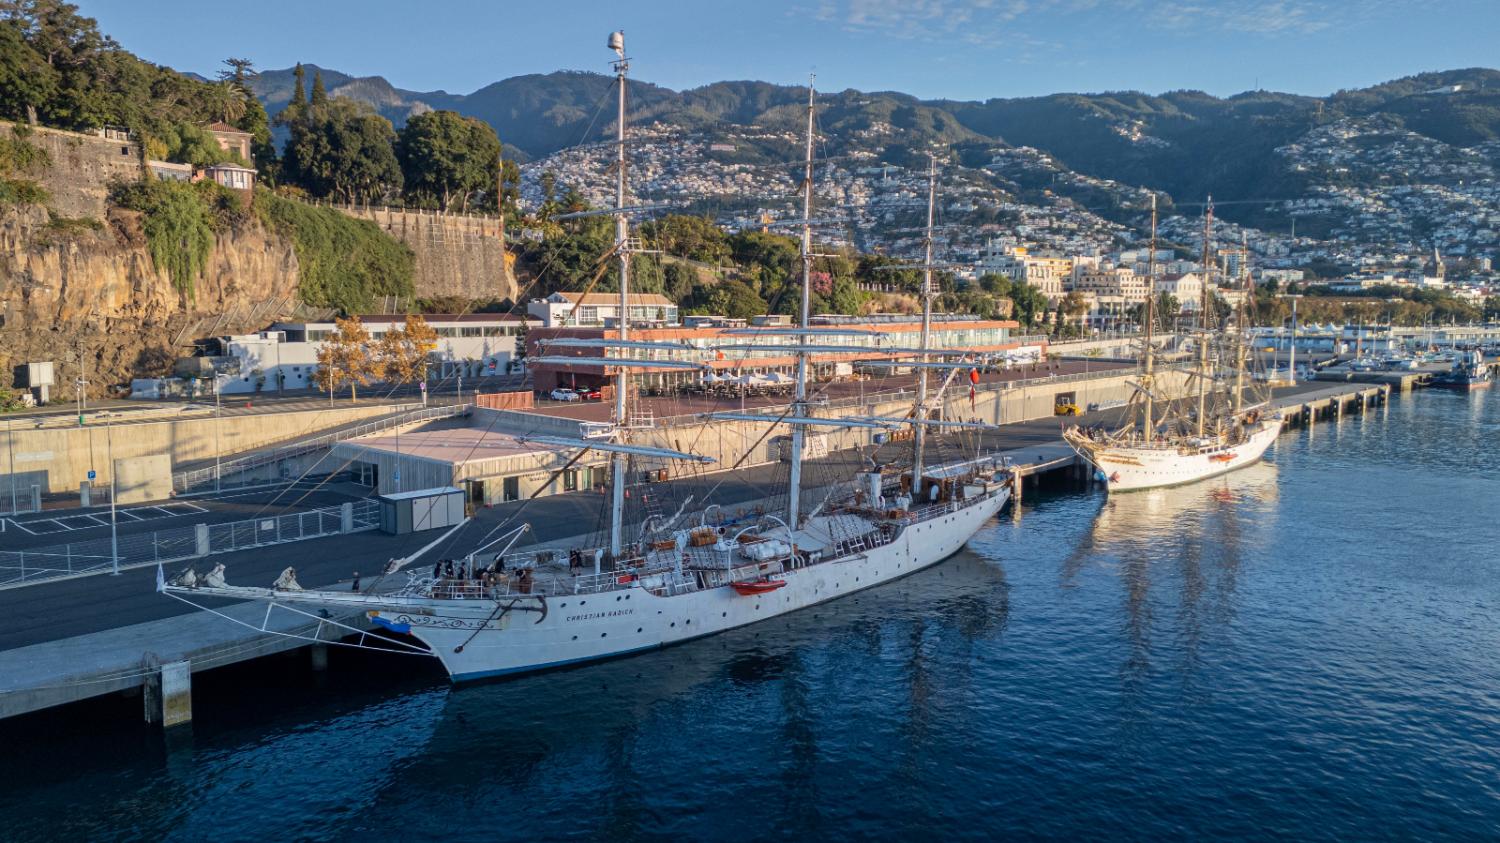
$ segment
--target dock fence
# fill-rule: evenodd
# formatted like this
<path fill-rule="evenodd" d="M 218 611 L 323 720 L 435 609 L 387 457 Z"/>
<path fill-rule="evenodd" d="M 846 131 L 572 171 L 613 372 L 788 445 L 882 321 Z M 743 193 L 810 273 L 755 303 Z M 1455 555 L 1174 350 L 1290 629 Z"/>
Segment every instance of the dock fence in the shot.
<path fill-rule="evenodd" d="M 118 566 L 120 570 L 161 563 L 175 562 L 259 547 L 379 528 L 378 501 L 367 499 L 350 504 L 352 519 L 348 530 L 344 529 L 343 505 L 255 519 L 178 527 L 121 536 L 118 543 Z M 31 584 L 49 579 L 112 572 L 116 563 L 111 551 L 111 539 L 103 538 L 17 551 L 0 551 L 0 589 Z"/>

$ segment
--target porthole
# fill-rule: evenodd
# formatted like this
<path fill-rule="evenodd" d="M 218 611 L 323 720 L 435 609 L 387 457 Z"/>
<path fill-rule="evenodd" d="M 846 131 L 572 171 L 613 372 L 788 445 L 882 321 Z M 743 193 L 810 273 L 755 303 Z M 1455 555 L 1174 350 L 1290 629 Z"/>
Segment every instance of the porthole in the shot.
<path fill-rule="evenodd" d="M 726 617 L 727 619 L 727 612 L 721 612 L 721 617 Z"/>
<path fill-rule="evenodd" d="M 577 635 L 573 635 L 571 639 L 576 641 L 578 637 Z"/>
<path fill-rule="evenodd" d="M 637 629 L 637 633 L 641 633 L 643 630 L 643 629 L 638 627 Z"/>
<path fill-rule="evenodd" d="M 601 638 L 607 637 L 607 632 L 605 633 L 601 633 Z"/>

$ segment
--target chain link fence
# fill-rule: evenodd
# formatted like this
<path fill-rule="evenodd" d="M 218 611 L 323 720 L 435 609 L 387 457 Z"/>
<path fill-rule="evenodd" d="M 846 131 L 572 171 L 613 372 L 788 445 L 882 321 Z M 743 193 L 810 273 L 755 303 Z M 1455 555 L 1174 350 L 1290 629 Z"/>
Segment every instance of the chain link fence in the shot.
<path fill-rule="evenodd" d="M 362 500 L 350 504 L 249 520 L 171 528 L 119 537 L 116 561 L 109 537 L 19 551 L 0 551 L 0 589 L 56 578 L 114 571 L 143 566 L 197 558 L 253 548 L 379 528 L 379 506 L 376 500 Z M 349 526 L 345 529 L 344 506 L 349 508 Z"/>

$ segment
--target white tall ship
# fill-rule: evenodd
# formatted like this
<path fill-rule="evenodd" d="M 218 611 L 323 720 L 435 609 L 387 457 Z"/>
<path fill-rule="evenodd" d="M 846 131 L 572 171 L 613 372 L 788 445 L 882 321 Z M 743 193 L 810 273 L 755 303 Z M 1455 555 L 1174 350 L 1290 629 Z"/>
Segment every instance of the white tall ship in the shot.
<path fill-rule="evenodd" d="M 1247 393 L 1255 388 L 1253 380 L 1247 382 L 1247 334 L 1244 328 L 1244 304 L 1251 291 L 1244 282 L 1233 325 L 1214 331 L 1210 287 L 1212 260 L 1212 199 L 1205 212 L 1203 262 L 1205 276 L 1195 343 L 1196 361 L 1190 372 L 1190 387 L 1184 395 L 1170 398 L 1162 394 L 1157 376 L 1154 331 L 1156 299 L 1155 272 L 1157 209 L 1153 194 L 1147 299 L 1143 319 L 1142 371 L 1123 424 L 1114 429 L 1073 427 L 1064 432 L 1064 439 L 1095 468 L 1109 491 L 1128 491 L 1186 484 L 1232 471 L 1259 461 L 1281 431 L 1282 419 L 1263 395 L 1247 401 Z M 1230 357 L 1230 366 L 1220 366 L 1223 357 Z M 1247 267 L 1239 280 L 1248 281 Z"/>
<path fill-rule="evenodd" d="M 809 414 L 808 359 L 818 336 L 841 337 L 863 331 L 809 327 L 812 238 L 814 95 L 810 84 L 801 230 L 803 280 L 800 327 L 756 331 L 789 339 L 785 349 L 798 357 L 795 398 L 783 414 L 713 413 L 706 420 L 763 421 L 789 427 L 791 450 L 786 512 L 728 525 L 703 517 L 696 526 L 673 527 L 680 517 L 653 516 L 635 531 L 623 519 L 628 461 L 713 461 L 691 453 L 629 444 L 629 369 L 664 365 L 628 356 L 632 350 L 680 346 L 629 340 L 629 325 L 622 319 L 619 340 L 568 340 L 569 345 L 590 345 L 618 353 L 585 360 L 615 367 L 615 426 L 611 438 L 570 441 L 548 438 L 550 444 L 612 452 L 609 547 L 576 547 L 557 555 L 588 562 L 589 570 L 558 568 L 548 552 L 511 553 L 524 525 L 477 549 L 459 564 L 460 576 L 409 575 L 404 587 L 388 592 L 302 590 L 287 573 L 272 589 L 226 586 L 221 568 L 202 579 L 190 574 L 158 588 L 189 602 L 208 596 L 256 599 L 278 606 L 318 619 L 363 613 L 378 626 L 413 637 L 441 661 L 455 682 L 519 673 L 640 652 L 754 623 L 879 585 L 936 564 L 959 550 L 1010 498 L 1007 473 L 992 459 L 976 457 L 934 466 L 924 466 L 927 428 L 984 427 L 934 418 L 928 395 L 928 370 L 965 371 L 978 364 L 968 353 L 929 349 L 933 289 L 932 230 L 935 178 L 930 168 L 922 344 L 907 364 L 919 370 L 918 402 L 908 417 L 819 418 Z M 898 472 L 875 467 L 846 478 L 848 492 L 804 507 L 801 491 L 805 431 L 814 426 L 912 431 L 912 463 Z M 615 218 L 622 314 L 626 312 L 632 247 L 626 200 L 625 87 L 628 65 L 620 32 L 610 36 L 619 90 Z M 505 575 L 480 569 L 500 543 L 509 569 Z"/>

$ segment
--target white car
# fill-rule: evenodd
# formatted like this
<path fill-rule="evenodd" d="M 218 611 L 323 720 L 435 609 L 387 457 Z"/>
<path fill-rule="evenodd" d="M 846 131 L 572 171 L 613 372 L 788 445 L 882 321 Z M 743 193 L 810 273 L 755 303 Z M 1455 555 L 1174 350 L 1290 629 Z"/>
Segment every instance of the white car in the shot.
<path fill-rule="evenodd" d="M 550 396 L 552 400 L 567 402 L 575 402 L 581 400 L 580 396 L 571 390 L 563 388 L 559 388 L 551 391 Z"/>

